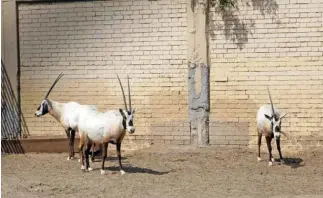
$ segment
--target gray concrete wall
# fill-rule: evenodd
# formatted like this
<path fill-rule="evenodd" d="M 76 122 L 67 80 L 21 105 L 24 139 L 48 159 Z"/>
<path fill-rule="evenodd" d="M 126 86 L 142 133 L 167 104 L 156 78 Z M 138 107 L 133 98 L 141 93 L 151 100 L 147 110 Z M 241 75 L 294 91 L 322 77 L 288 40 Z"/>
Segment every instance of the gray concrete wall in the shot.
<path fill-rule="evenodd" d="M 2 24 L 1 29 L 1 41 L 2 39 L 1 46 L 2 50 L 1 51 L 1 57 L 3 61 L 11 83 L 15 96 L 17 97 L 18 80 L 17 78 L 18 64 L 18 60 L 17 37 L 16 14 L 16 2 L 13 0 L 2 0 L 1 14 L 2 16 L 1 20 Z"/>

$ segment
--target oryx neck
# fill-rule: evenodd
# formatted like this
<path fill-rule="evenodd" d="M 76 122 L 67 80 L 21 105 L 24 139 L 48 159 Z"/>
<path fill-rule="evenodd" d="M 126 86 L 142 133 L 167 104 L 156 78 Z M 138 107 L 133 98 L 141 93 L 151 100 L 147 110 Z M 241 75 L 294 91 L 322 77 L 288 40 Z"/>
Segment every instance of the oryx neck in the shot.
<path fill-rule="evenodd" d="M 49 107 L 49 114 L 51 114 L 56 120 L 60 121 L 62 112 L 63 112 L 63 103 L 61 103 L 51 100 L 47 99 Z"/>
<path fill-rule="evenodd" d="M 122 112 L 119 112 L 122 119 L 122 126 L 123 128 L 121 129 L 126 130 L 126 117 L 125 117 L 120 113 Z"/>

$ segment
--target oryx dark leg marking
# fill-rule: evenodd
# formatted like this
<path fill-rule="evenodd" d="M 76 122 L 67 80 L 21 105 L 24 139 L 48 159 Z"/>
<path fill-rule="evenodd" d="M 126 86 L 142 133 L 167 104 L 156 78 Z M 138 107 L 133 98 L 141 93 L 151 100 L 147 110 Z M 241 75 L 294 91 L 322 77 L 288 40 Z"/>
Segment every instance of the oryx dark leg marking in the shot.
<path fill-rule="evenodd" d="M 74 144 L 75 134 L 75 130 L 73 129 L 70 130 L 69 146 L 70 154 L 70 158 L 74 157 L 75 153 L 74 152 Z"/>
<path fill-rule="evenodd" d="M 118 159 L 120 171 L 123 175 L 124 173 L 124 172 L 121 161 L 121 142 L 117 142 L 116 145 Z"/>
<path fill-rule="evenodd" d="M 69 155 L 67 159 L 67 160 L 71 159 L 72 155 L 71 146 L 70 148 L 71 140 L 71 132 L 70 134 L 71 128 L 69 128 L 65 130 L 65 132 L 69 141 L 69 150 L 68 148 L 69 152 Z"/>
<path fill-rule="evenodd" d="M 260 134 L 258 130 L 258 160 L 260 160 L 260 151 L 261 145 L 262 135 L 261 131 Z"/>
<path fill-rule="evenodd" d="M 85 155 L 84 153 L 85 157 L 85 161 L 86 165 L 85 166 L 85 170 L 88 170 L 90 166 L 89 163 L 89 156 L 90 150 L 92 146 L 92 144 L 88 139 L 88 141 L 85 151 Z"/>
<path fill-rule="evenodd" d="M 94 160 L 95 150 L 94 152 L 95 146 L 97 144 L 93 143 L 92 148 L 92 150 L 91 161 L 94 162 Z"/>
<path fill-rule="evenodd" d="M 103 143 L 102 159 L 101 168 L 101 174 L 103 170 L 104 172 L 104 169 L 105 161 L 107 157 L 108 147 L 108 143 Z"/>
<path fill-rule="evenodd" d="M 271 143 L 272 137 L 270 137 L 266 136 L 266 141 L 269 154 L 269 162 L 271 162 L 272 157 L 273 159 L 272 152 L 272 148 Z"/>
<path fill-rule="evenodd" d="M 277 149 L 279 153 L 280 159 L 281 161 L 283 158 L 281 152 L 280 141 L 281 140 L 277 138 L 276 141 Z"/>

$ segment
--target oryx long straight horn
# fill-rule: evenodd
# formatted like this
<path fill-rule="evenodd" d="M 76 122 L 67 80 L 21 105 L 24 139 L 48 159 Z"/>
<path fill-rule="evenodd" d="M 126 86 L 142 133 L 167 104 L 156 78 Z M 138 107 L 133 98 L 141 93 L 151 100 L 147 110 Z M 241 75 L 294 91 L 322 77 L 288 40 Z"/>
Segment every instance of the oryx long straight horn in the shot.
<path fill-rule="evenodd" d="M 116 74 L 120 85 L 123 96 L 124 103 L 126 111 L 128 111 L 126 100 L 126 98 L 124 92 L 123 87 L 118 74 Z"/>
<path fill-rule="evenodd" d="M 56 84 L 61 78 L 64 74 L 60 73 L 62 74 L 59 74 L 55 81 L 53 83 L 46 95 L 44 99 L 48 98 L 49 95 L 52 90 Z"/>

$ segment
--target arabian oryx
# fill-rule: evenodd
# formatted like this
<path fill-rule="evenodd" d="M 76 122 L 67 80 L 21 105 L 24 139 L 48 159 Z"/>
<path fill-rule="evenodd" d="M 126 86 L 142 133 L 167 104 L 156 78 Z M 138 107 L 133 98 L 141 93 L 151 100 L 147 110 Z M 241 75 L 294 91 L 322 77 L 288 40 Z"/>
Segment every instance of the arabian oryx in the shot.
<path fill-rule="evenodd" d="M 93 105 L 82 105 L 76 102 L 61 103 L 48 99 L 48 97 L 53 88 L 63 75 L 64 74 L 60 74 L 56 79 L 50 88 L 45 97 L 42 101 L 37 110 L 35 113 L 35 116 L 39 117 L 47 114 L 48 113 L 54 117 L 61 124 L 65 130 L 66 134 L 69 139 L 69 155 L 67 159 L 68 160 L 73 159 L 74 157 L 74 145 L 75 133 L 77 130 L 77 126 L 80 112 L 84 112 L 92 110 L 96 110 L 96 107 Z"/>
<path fill-rule="evenodd" d="M 95 110 L 85 113 L 81 113 L 80 115 L 78 127 L 80 136 L 80 142 L 79 147 L 81 162 L 81 169 L 85 171 L 91 171 L 89 163 L 89 153 L 92 143 L 101 144 L 103 148 L 101 170 L 101 175 L 105 174 L 104 165 L 107 156 L 108 148 L 108 143 L 116 144 L 117 156 L 118 156 L 119 166 L 121 174 L 125 174 L 121 162 L 121 143 L 127 131 L 131 134 L 135 132 L 134 121 L 133 123 L 135 110 L 131 108 L 131 98 L 129 80 L 129 76 L 127 76 L 128 84 L 129 110 L 127 107 L 126 100 L 122 84 L 117 73 L 118 80 L 122 91 L 125 109 L 114 110 L 103 112 L 99 112 Z M 85 149 L 82 148 L 86 145 Z M 85 158 L 85 164 L 84 161 L 84 156 Z"/>
<path fill-rule="evenodd" d="M 274 137 L 275 137 L 276 141 L 277 149 L 279 153 L 280 161 L 282 163 L 284 163 L 283 157 L 281 153 L 280 142 L 280 137 L 282 133 L 286 136 L 284 132 L 281 131 L 281 127 L 282 119 L 286 114 L 286 113 L 281 116 L 280 112 L 279 111 L 273 104 L 270 92 L 269 91 L 268 86 L 267 88 L 268 92 L 270 101 L 270 105 L 267 104 L 260 107 L 257 113 L 257 120 L 258 142 L 258 158 L 257 156 L 258 161 L 261 161 L 260 155 L 260 151 L 262 135 L 264 135 L 265 136 L 268 149 L 269 153 L 269 166 L 273 165 L 274 159 L 272 155 L 272 149 L 271 142 Z"/>

